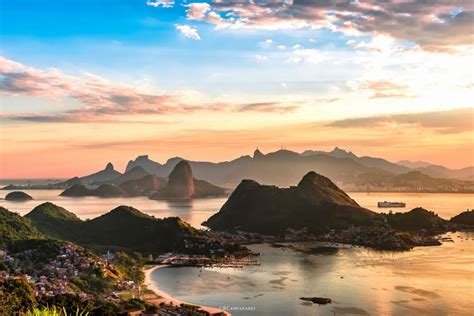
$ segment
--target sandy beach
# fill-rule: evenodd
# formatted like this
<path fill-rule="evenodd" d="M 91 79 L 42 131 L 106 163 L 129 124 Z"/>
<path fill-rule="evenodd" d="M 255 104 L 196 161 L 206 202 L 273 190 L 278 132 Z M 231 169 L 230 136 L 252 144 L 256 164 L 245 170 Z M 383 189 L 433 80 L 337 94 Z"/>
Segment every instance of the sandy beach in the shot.
<path fill-rule="evenodd" d="M 158 269 L 163 268 L 168 266 L 166 265 L 158 265 L 151 268 L 144 270 L 145 277 L 144 284 L 149 290 L 153 291 L 156 295 L 161 298 L 157 298 L 156 296 L 147 294 L 143 295 L 144 299 L 154 304 L 159 305 L 160 303 L 171 304 L 178 306 L 181 304 L 187 304 L 191 305 L 200 306 L 201 310 L 207 311 L 212 315 L 222 315 L 231 316 L 230 313 L 214 307 L 204 306 L 203 305 L 186 302 L 175 298 L 166 293 L 161 290 L 152 282 L 151 277 L 152 272 Z"/>

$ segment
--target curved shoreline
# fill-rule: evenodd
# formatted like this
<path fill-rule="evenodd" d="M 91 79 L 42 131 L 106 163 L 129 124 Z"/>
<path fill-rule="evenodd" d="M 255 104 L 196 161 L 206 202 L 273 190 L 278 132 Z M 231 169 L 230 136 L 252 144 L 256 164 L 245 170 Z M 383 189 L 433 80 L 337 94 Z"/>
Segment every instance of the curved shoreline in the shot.
<path fill-rule="evenodd" d="M 179 306 L 182 304 L 186 304 L 190 305 L 199 306 L 201 310 L 209 312 L 212 315 L 221 315 L 230 316 L 232 315 L 228 312 L 215 307 L 205 306 L 203 305 L 186 302 L 173 297 L 165 292 L 159 289 L 159 287 L 154 284 L 151 278 L 152 271 L 166 267 L 169 265 L 157 265 L 148 269 L 144 269 L 143 271 L 145 275 L 144 284 L 147 288 L 155 293 L 155 294 L 161 298 L 148 298 L 144 294 L 144 299 L 154 304 L 159 305 L 160 303 L 171 304 L 175 306 Z"/>

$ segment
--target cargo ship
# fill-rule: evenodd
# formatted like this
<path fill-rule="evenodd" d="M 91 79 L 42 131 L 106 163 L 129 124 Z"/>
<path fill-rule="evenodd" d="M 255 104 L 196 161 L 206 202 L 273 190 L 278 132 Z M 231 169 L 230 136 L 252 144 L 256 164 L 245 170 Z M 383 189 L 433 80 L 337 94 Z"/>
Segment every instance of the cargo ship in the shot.
<path fill-rule="evenodd" d="M 378 207 L 381 208 L 388 208 L 392 207 L 397 208 L 402 208 L 406 207 L 406 203 L 402 202 L 392 202 L 385 201 L 381 202 L 378 202 Z"/>

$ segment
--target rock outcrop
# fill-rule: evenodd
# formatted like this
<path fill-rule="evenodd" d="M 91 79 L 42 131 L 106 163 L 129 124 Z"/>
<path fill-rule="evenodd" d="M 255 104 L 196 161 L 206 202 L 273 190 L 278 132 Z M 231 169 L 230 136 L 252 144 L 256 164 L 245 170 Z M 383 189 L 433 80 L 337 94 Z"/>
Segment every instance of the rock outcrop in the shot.
<path fill-rule="evenodd" d="M 156 198 L 167 199 L 191 199 L 195 191 L 193 174 L 191 167 L 188 162 L 183 160 L 177 164 L 168 177 L 168 181 L 165 187 L 157 193 Z"/>
<path fill-rule="evenodd" d="M 168 181 L 164 187 L 159 190 L 156 194 L 152 196 L 152 199 L 183 199 L 200 198 L 214 196 L 225 195 L 225 189 L 213 185 L 205 181 L 196 179 L 193 176 L 192 168 L 187 161 L 182 160 L 177 164 L 168 177 Z"/>

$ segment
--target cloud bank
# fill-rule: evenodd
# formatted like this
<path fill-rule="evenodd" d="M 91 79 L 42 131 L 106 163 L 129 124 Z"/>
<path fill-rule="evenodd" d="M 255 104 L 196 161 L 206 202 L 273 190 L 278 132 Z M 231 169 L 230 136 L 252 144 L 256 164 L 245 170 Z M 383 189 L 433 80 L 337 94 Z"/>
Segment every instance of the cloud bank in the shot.
<path fill-rule="evenodd" d="M 336 0 L 332 1 L 310 0 L 214 0 L 209 3 L 191 3 L 187 5 L 187 19 L 202 21 L 215 24 L 218 29 L 228 28 L 233 29 L 264 29 L 273 30 L 309 27 L 314 29 L 325 28 L 335 31 L 339 31 L 350 35 L 369 34 L 379 35 L 383 34 L 399 40 L 406 40 L 416 43 L 426 50 L 437 51 L 445 51 L 451 46 L 473 45 L 474 37 L 473 27 L 474 9 L 474 1 L 468 0 L 435 0 L 425 1 L 407 0 L 403 1 L 397 0 Z"/>
<path fill-rule="evenodd" d="M 3 115 L 3 118 L 8 118 L 42 122 L 59 122 L 88 121 L 120 115 L 185 113 L 204 109 L 204 106 L 191 105 L 183 102 L 179 95 L 146 93 L 130 86 L 111 82 L 101 77 L 87 73 L 82 77 L 67 75 L 56 69 L 52 68 L 44 70 L 28 67 L 19 63 L 0 56 L 0 94 L 5 95 L 42 96 L 61 101 L 68 98 L 78 101 L 82 106 L 78 108 L 54 115 L 41 115 L 37 114 L 25 115 Z"/>

